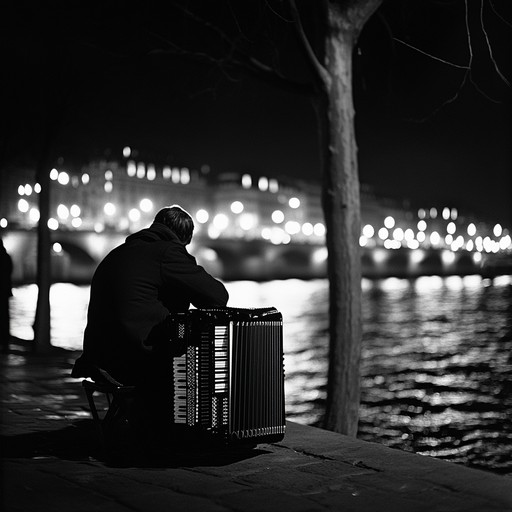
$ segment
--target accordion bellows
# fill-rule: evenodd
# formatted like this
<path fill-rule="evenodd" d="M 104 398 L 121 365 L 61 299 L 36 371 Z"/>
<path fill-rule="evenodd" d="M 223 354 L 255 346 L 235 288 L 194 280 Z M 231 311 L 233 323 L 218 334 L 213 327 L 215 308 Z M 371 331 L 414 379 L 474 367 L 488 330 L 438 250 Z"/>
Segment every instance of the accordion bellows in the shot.
<path fill-rule="evenodd" d="M 172 342 L 185 343 L 182 355 L 173 358 L 174 394 L 174 423 L 196 428 L 223 442 L 232 443 L 248 441 L 254 443 L 280 441 L 285 435 L 284 361 L 283 357 L 282 316 L 275 308 L 248 309 L 234 308 L 189 310 L 185 313 L 174 313 L 171 318 L 174 329 Z"/>

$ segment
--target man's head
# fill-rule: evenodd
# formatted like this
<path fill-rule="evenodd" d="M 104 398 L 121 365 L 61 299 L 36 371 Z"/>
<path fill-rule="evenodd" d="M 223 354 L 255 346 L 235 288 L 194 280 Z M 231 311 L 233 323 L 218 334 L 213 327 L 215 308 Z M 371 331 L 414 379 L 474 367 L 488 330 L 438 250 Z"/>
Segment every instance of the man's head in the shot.
<path fill-rule="evenodd" d="M 190 215 L 178 205 L 171 205 L 173 206 L 166 207 L 160 210 L 155 217 L 154 222 L 162 223 L 173 231 L 182 243 L 187 244 L 191 241 L 194 228 L 194 224 Z"/>

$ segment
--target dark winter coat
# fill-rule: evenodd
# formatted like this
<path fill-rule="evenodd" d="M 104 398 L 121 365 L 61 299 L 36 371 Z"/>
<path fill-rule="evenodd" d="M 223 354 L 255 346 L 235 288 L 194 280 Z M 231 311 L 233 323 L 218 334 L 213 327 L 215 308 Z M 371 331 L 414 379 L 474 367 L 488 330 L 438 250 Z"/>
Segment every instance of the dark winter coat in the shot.
<path fill-rule="evenodd" d="M 88 364 L 92 363 L 106 370 L 123 383 L 135 383 L 150 359 L 153 346 L 158 342 L 166 339 L 169 334 L 167 318 L 170 312 L 186 311 L 192 305 L 201 308 L 226 306 L 228 294 L 223 284 L 205 271 L 187 251 L 185 247 L 171 230 L 161 223 L 153 223 L 150 227 L 128 237 L 126 242 L 109 253 L 97 268 L 92 281 L 87 323 L 84 335 L 84 353 L 75 365 L 73 376 L 88 376 L 84 370 Z"/>

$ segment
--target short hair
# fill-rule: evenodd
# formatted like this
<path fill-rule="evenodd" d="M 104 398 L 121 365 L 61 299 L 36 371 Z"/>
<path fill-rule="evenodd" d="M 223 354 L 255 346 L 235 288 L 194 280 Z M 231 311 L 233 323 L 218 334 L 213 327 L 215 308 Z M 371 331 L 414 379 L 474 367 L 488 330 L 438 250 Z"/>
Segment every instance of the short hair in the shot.
<path fill-rule="evenodd" d="M 194 224 L 191 215 L 178 205 L 173 205 L 171 206 L 162 208 L 156 215 L 154 221 L 163 224 L 173 231 L 182 243 L 187 244 L 191 241 L 194 228 Z"/>

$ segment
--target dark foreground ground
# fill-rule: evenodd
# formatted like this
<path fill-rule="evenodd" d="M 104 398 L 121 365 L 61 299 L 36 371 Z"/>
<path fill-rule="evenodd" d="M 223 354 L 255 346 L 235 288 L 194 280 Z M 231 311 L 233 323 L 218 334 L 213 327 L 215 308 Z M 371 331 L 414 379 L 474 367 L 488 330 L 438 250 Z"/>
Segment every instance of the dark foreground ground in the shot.
<path fill-rule="evenodd" d="M 166 454 L 156 459 L 134 455 L 125 450 L 107 457 L 99 447 L 80 381 L 68 377 L 75 353 L 57 350 L 48 356 L 28 353 L 26 344 L 14 343 L 12 353 L 0 355 L 2 486 L 2 511 L 72 512 L 243 511 L 303 512 L 308 511 L 436 511 L 497 512 L 512 511 L 512 478 L 472 469 L 358 440 L 315 428 L 289 423 L 284 441 L 274 444 L 262 444 L 253 449 L 234 449 L 220 452 L 187 450 L 179 454 Z"/>

